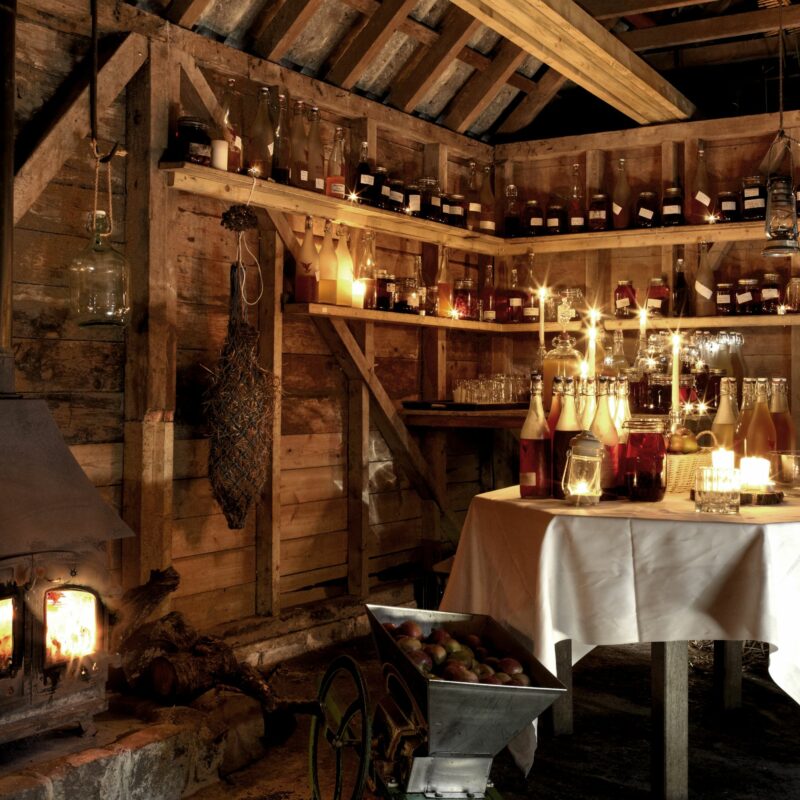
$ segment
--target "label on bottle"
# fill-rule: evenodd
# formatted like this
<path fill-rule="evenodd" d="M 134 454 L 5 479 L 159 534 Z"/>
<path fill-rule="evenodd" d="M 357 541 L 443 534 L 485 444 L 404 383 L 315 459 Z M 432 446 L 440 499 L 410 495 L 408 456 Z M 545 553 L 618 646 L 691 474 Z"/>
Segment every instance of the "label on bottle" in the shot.
<path fill-rule="evenodd" d="M 750 199 L 746 199 L 743 204 L 745 209 L 760 208 L 765 207 L 765 200 L 762 198 L 754 198 Z"/>
<path fill-rule="evenodd" d="M 559 225 L 559 219 L 554 217 L 547 219 L 547 226 L 550 227 L 558 227 Z"/>
<path fill-rule="evenodd" d="M 706 207 L 710 206 L 711 199 L 704 191 L 698 190 L 695 195 L 695 200 Z"/>
<path fill-rule="evenodd" d="M 709 301 L 711 299 L 713 294 L 712 290 L 704 285 L 700 282 L 696 280 L 695 283 L 695 291 L 700 295 Z"/>
<path fill-rule="evenodd" d="M 392 192 L 389 185 L 383 185 L 381 188 L 381 195 L 385 197 L 391 197 Z"/>
<path fill-rule="evenodd" d="M 305 183 L 308 182 L 309 176 L 308 171 L 306 170 L 302 170 L 301 168 L 300 173 L 300 178 L 301 182 Z"/>
<path fill-rule="evenodd" d="M 530 319 L 538 319 L 538 307 L 534 306 L 527 306 L 523 308 L 523 317 Z"/>
<path fill-rule="evenodd" d="M 647 298 L 647 307 L 648 309 L 652 308 L 656 308 L 661 309 L 662 304 L 662 300 L 657 298 Z"/>
<path fill-rule="evenodd" d="M 471 213 L 476 213 L 480 214 L 482 210 L 482 207 L 480 203 L 470 202 L 468 205 L 468 211 Z"/>
<path fill-rule="evenodd" d="M 442 203 L 441 202 L 441 197 L 436 195 L 432 195 L 431 198 L 431 204 L 436 207 L 441 207 Z"/>
<path fill-rule="evenodd" d="M 449 206 L 450 213 L 451 215 L 460 216 L 464 216 L 464 210 L 462 206 L 459 205 Z"/>
<path fill-rule="evenodd" d="M 763 288 L 762 291 L 762 300 L 779 299 L 779 290 L 776 288 Z"/>
<path fill-rule="evenodd" d="M 337 197 L 344 198 L 346 188 L 344 183 L 331 183 L 331 191 L 332 195 Z"/>
<path fill-rule="evenodd" d="M 513 308 L 516 307 L 521 307 L 522 303 L 522 298 L 518 297 L 510 297 L 509 300 L 509 306 Z"/>
<path fill-rule="evenodd" d="M 613 203 L 612 204 L 612 209 L 614 216 L 618 216 L 623 210 L 622 206 L 621 206 L 615 202 Z"/>
<path fill-rule="evenodd" d="M 414 212 L 420 210 L 420 195 L 413 194 L 409 196 L 409 202 L 408 206 L 410 211 Z"/>
<path fill-rule="evenodd" d="M 570 225 L 573 227 L 582 227 L 585 223 L 584 217 L 570 217 Z"/>
<path fill-rule="evenodd" d="M 451 213 L 451 208 L 449 204 L 443 204 L 441 209 L 442 213 L 442 214 L 447 215 Z"/>
<path fill-rule="evenodd" d="M 525 486 L 530 486 L 534 487 L 537 486 L 537 474 L 534 472 L 520 472 L 520 485 Z"/>
<path fill-rule="evenodd" d="M 544 219 L 536 217 L 538 218 L 530 218 L 529 222 L 529 226 L 532 227 L 541 227 L 543 224 L 543 220 Z"/>
<path fill-rule="evenodd" d="M 760 190 L 758 187 L 752 187 L 750 188 L 745 188 L 743 194 L 745 198 L 752 197 L 758 197 Z"/>
<path fill-rule="evenodd" d="M 630 299 L 627 297 L 623 297 L 616 300 L 615 305 L 617 309 L 626 308 L 630 306 Z"/>
<path fill-rule="evenodd" d="M 494 220 L 481 220 L 479 223 L 479 229 L 484 230 L 495 231 L 496 226 Z"/>
<path fill-rule="evenodd" d="M 496 318 L 496 314 L 495 310 L 488 310 L 483 312 L 483 321 L 495 322 Z"/>
<path fill-rule="evenodd" d="M 722 294 L 718 293 L 717 295 L 716 302 L 723 305 L 731 303 L 731 298 L 729 294 Z"/>
<path fill-rule="evenodd" d="M 325 187 L 325 183 L 324 178 L 316 178 L 315 181 L 315 188 L 318 190 L 324 190 Z"/>
<path fill-rule="evenodd" d="M 390 190 L 390 199 L 395 202 L 402 203 L 404 198 L 402 192 L 395 190 Z"/>
<path fill-rule="evenodd" d="M 748 291 L 749 292 L 737 293 L 736 296 L 736 300 L 738 304 L 742 304 L 750 302 L 753 300 L 752 293 Z"/>
<path fill-rule="evenodd" d="M 721 201 L 721 211 L 735 211 L 737 205 L 736 201 L 727 200 L 729 201 Z"/>
<path fill-rule="evenodd" d="M 589 220 L 606 220 L 606 212 L 604 208 L 599 210 L 589 210 Z"/>
<path fill-rule="evenodd" d="M 665 205 L 663 208 L 663 215 L 681 215 L 681 205 Z"/>
<path fill-rule="evenodd" d="M 300 261 L 299 263 L 300 269 L 304 276 L 309 276 L 314 273 L 313 264 L 311 263 Z"/>
<path fill-rule="evenodd" d="M 638 215 L 646 219 L 651 220 L 654 215 L 653 211 L 642 206 L 639 210 Z"/>
<path fill-rule="evenodd" d="M 359 180 L 360 184 L 372 186 L 374 185 L 374 176 L 369 174 L 361 174 Z"/>

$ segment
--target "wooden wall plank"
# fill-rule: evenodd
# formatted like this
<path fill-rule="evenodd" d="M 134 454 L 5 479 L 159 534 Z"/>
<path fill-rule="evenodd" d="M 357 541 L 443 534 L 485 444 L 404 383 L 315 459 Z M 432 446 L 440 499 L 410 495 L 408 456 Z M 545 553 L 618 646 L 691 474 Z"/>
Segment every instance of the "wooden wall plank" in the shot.
<path fill-rule="evenodd" d="M 200 630 L 207 630 L 219 624 L 252 616 L 255 611 L 255 583 L 251 581 L 244 584 L 177 597 L 172 601 L 172 608 L 185 616 L 188 622 Z"/>
<path fill-rule="evenodd" d="M 252 513 L 247 516 L 244 529 L 231 530 L 223 514 L 214 514 L 176 519 L 172 527 L 172 556 L 177 559 L 255 545 L 255 517 Z"/>
<path fill-rule="evenodd" d="M 297 538 L 284 541 L 281 545 L 281 575 L 289 575 L 322 568 L 341 565 L 348 562 L 348 531 L 344 530 L 315 536 Z"/>
<path fill-rule="evenodd" d="M 177 559 L 172 563 L 181 576 L 181 582 L 174 594 L 176 598 L 250 583 L 254 580 L 255 556 L 254 547 L 251 546 Z"/>

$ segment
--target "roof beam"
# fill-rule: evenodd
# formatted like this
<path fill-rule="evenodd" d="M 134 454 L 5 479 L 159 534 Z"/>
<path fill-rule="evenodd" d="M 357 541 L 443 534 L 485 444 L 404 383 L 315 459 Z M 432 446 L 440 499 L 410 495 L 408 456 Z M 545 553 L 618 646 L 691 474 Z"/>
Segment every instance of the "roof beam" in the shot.
<path fill-rule="evenodd" d="M 165 14 L 166 17 L 169 21 L 187 28 L 192 28 L 210 5 L 212 0 L 171 0 Z"/>
<path fill-rule="evenodd" d="M 263 29 L 255 35 L 253 46 L 255 52 L 262 57 L 277 61 L 287 52 L 296 38 L 319 7 L 321 0 L 286 0 L 277 11 L 268 26 L 259 26 Z"/>
<path fill-rule="evenodd" d="M 409 73 L 404 75 L 390 92 L 387 102 L 402 110 L 408 112 L 414 109 L 421 101 L 429 89 L 441 76 L 466 45 L 480 23 L 457 6 L 451 6 L 445 17 L 440 35 L 435 43 L 430 46 L 419 61 Z"/>
<path fill-rule="evenodd" d="M 465 132 L 495 97 L 500 88 L 506 83 L 509 76 L 528 55 L 514 43 L 504 39 L 498 47 L 498 51 L 491 64 L 485 71 L 473 73 L 451 102 L 450 107 L 444 119 L 444 125 L 460 133 Z"/>
<path fill-rule="evenodd" d="M 580 5 L 590 14 L 597 19 L 601 20 L 655 12 L 698 5 L 707 4 L 709 0 L 580 0 Z"/>
<path fill-rule="evenodd" d="M 567 81 L 565 77 L 552 68 L 548 68 L 542 77 L 537 81 L 536 88 L 525 97 L 513 110 L 498 129 L 498 133 L 505 134 L 516 132 L 528 126 L 555 97 Z"/>
<path fill-rule="evenodd" d="M 463 9 L 531 55 L 555 68 L 565 76 L 641 124 L 688 118 L 695 110 L 690 101 L 571 0 L 457 0 L 453 1 Z"/>
<path fill-rule="evenodd" d="M 372 15 L 367 23 L 333 65 L 326 77 L 330 82 L 348 90 L 357 82 L 365 67 L 380 51 L 415 5 L 415 0 L 384 0 Z"/>

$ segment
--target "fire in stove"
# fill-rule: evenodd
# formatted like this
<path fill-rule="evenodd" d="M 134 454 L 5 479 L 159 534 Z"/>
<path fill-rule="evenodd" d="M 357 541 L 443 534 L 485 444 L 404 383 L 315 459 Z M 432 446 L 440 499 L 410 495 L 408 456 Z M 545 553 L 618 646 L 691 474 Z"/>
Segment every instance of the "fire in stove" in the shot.
<path fill-rule="evenodd" d="M 92 654 L 97 650 L 98 624 L 97 600 L 93 593 L 75 588 L 65 590 L 50 590 L 45 593 L 46 661 L 47 666 L 68 661 Z M 2 658 L 2 646 L 0 642 L 0 661 Z"/>
<path fill-rule="evenodd" d="M 14 622 L 14 605 L 13 600 L 11 597 L 0 599 L 0 675 L 8 673 L 11 669 L 13 664 L 14 642 L 13 624 Z"/>

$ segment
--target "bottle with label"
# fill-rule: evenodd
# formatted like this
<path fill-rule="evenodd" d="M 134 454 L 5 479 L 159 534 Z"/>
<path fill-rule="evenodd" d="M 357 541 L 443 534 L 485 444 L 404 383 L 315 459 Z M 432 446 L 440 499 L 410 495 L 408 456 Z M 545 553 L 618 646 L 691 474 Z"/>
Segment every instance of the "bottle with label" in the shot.
<path fill-rule="evenodd" d="M 436 317 L 451 317 L 453 310 L 453 282 L 450 274 L 449 261 L 449 249 L 443 245 L 440 249 L 440 255 L 436 278 L 437 296 Z"/>
<path fill-rule="evenodd" d="M 630 224 L 631 208 L 631 191 L 626 168 L 626 162 L 625 158 L 619 158 L 611 199 L 612 203 L 612 220 L 614 229 L 624 229 L 628 228 Z"/>
<path fill-rule="evenodd" d="M 752 415 L 755 403 L 756 389 L 756 378 L 746 377 L 742 381 L 742 398 L 741 409 L 734 435 L 734 449 L 737 456 L 747 455 L 745 448 L 746 435 Z"/>
<path fill-rule="evenodd" d="M 333 240 L 333 222 L 329 219 L 325 219 L 324 236 L 319 255 L 319 270 L 318 303 L 336 304 L 338 268 L 338 260 Z"/>
<path fill-rule="evenodd" d="M 480 202 L 481 208 L 479 226 L 481 232 L 494 235 L 496 233 L 495 212 L 495 200 L 491 182 L 491 165 L 484 166 L 484 173 L 480 191 Z"/>
<path fill-rule="evenodd" d="M 368 142 L 362 141 L 360 147 L 359 160 L 355 170 L 354 183 L 356 193 L 358 197 L 358 202 L 369 205 L 373 205 L 373 189 L 375 180 L 373 170 L 370 164 Z"/>
<path fill-rule="evenodd" d="M 342 306 L 352 306 L 352 286 L 354 278 L 354 262 L 348 246 L 348 232 L 346 226 L 340 225 L 337 230 L 338 241 L 336 248 L 337 267 L 336 290 L 336 304 Z"/>
<path fill-rule="evenodd" d="M 266 178 L 271 174 L 272 154 L 274 146 L 274 133 L 270 113 L 270 93 L 268 87 L 262 86 L 260 90 L 249 138 L 247 143 L 245 164 L 247 174 L 253 177 Z"/>
<path fill-rule="evenodd" d="M 675 270 L 673 280 L 673 315 L 676 317 L 685 317 L 691 315 L 690 306 L 689 302 L 690 298 L 689 288 L 686 277 L 684 259 L 678 258 L 675 265 Z"/>
<path fill-rule="evenodd" d="M 228 171 L 237 173 L 241 171 L 243 166 L 243 154 L 242 133 L 240 109 L 240 99 L 236 92 L 236 80 L 232 78 L 227 78 L 226 89 L 222 99 L 223 121 L 224 127 L 223 136 L 228 142 Z"/>
<path fill-rule="evenodd" d="M 523 235 L 522 228 L 521 212 L 519 204 L 517 187 L 511 184 L 506 187 L 505 193 L 506 199 L 504 212 L 503 225 L 504 235 L 509 238 L 515 238 Z"/>
<path fill-rule="evenodd" d="M 797 441 L 796 428 L 789 409 L 788 390 L 788 383 L 786 378 L 772 378 L 772 391 L 770 403 L 770 411 L 776 432 L 776 438 L 781 450 L 795 450 Z"/>
<path fill-rule="evenodd" d="M 575 381 L 573 377 L 567 377 L 564 381 L 563 405 L 553 435 L 553 451 L 552 462 L 553 466 L 552 485 L 552 493 L 555 498 L 563 499 L 562 481 L 566 465 L 566 459 L 571 440 L 575 436 L 581 431 L 580 422 L 577 414 L 575 392 Z"/>
<path fill-rule="evenodd" d="M 715 279 L 708 255 L 708 245 L 703 241 L 699 247 L 699 263 L 694 286 L 694 296 L 695 316 L 713 316 L 716 312 L 716 301 L 714 291 Z"/>
<path fill-rule="evenodd" d="M 367 229 L 363 234 L 358 251 L 357 267 L 358 271 L 357 280 L 363 284 L 364 290 L 363 309 L 374 309 L 376 305 L 376 274 L 377 268 L 375 240 L 375 232 Z"/>
<path fill-rule="evenodd" d="M 756 399 L 747 431 L 745 442 L 745 451 L 748 456 L 768 457 L 769 453 L 776 450 L 777 440 L 777 432 L 769 409 L 768 396 L 768 382 L 766 378 L 758 378 L 756 385 Z"/>
<path fill-rule="evenodd" d="M 520 433 L 520 497 L 549 497 L 551 485 L 551 446 L 550 433 L 542 402 L 542 376 L 534 375 L 531 381 L 531 394 L 529 410 Z"/>
<path fill-rule="evenodd" d="M 484 281 L 480 296 L 481 306 L 481 317 L 482 321 L 491 322 L 496 322 L 496 297 L 494 273 L 494 264 L 490 261 L 485 265 Z"/>
<path fill-rule="evenodd" d="M 580 166 L 577 162 L 572 165 L 572 174 L 570 196 L 567 207 L 568 229 L 569 233 L 578 233 L 586 230 L 585 209 Z"/>
<path fill-rule="evenodd" d="M 525 209 L 524 231 L 526 236 L 535 236 L 540 235 L 544 232 L 545 224 L 545 214 L 537 199 L 531 199 L 526 202 Z"/>
<path fill-rule="evenodd" d="M 507 298 L 507 307 L 504 322 L 511 323 L 519 323 L 524 321 L 523 310 L 525 303 L 525 293 L 520 286 L 519 281 L 519 272 L 516 266 L 509 269 L 509 286 L 505 293 Z"/>
<path fill-rule="evenodd" d="M 305 233 L 298 260 L 296 261 L 294 287 L 294 303 L 312 303 L 317 302 L 317 297 L 319 265 L 319 256 L 314 242 L 313 223 L 312 217 L 307 216 L 305 222 Z"/>
<path fill-rule="evenodd" d="M 711 430 L 716 437 L 718 446 L 730 449 L 734 448 L 737 419 L 731 396 L 731 384 L 725 380 L 720 382 L 720 398 L 717 411 L 714 417 Z"/>
<path fill-rule="evenodd" d="M 590 430 L 597 410 L 597 387 L 595 378 L 589 377 L 581 382 L 579 416 L 581 430 Z"/>
<path fill-rule="evenodd" d="M 610 373 L 615 377 L 621 377 L 630 366 L 625 354 L 624 347 L 624 335 L 622 330 L 615 330 L 613 333 L 613 341 L 611 354 L 609 360 Z"/>
<path fill-rule="evenodd" d="M 482 216 L 482 210 L 477 174 L 477 164 L 474 162 L 469 162 L 469 183 L 466 195 L 466 226 L 468 230 L 475 231 L 480 230 L 480 224 Z"/>
<path fill-rule="evenodd" d="M 553 378 L 552 387 L 552 394 L 550 398 L 550 403 L 548 415 L 548 425 L 551 439 L 552 439 L 562 409 L 563 403 L 564 380 L 560 375 Z"/>
<path fill-rule="evenodd" d="M 291 147 L 291 137 L 286 94 L 280 93 L 278 97 L 278 119 L 274 131 L 274 144 L 272 168 L 272 179 L 279 183 L 286 184 L 290 183 L 291 160 L 292 156 Z"/>
<path fill-rule="evenodd" d="M 319 193 L 325 193 L 324 150 L 320 130 L 320 112 L 318 106 L 312 106 L 310 112 L 310 119 L 308 135 L 308 188 Z"/>
<path fill-rule="evenodd" d="M 329 159 L 325 185 L 325 191 L 326 195 L 344 199 L 346 192 L 344 145 L 344 129 L 341 127 L 336 127 L 334 135 L 334 141 L 332 151 Z"/>
<path fill-rule="evenodd" d="M 619 437 L 615 422 L 611 413 L 609 401 L 609 379 L 601 375 L 597 382 L 597 408 L 590 429 L 591 433 L 603 444 L 604 450 L 603 461 L 601 467 L 601 486 L 604 491 L 614 491 L 621 481 L 619 462 Z"/>
<path fill-rule="evenodd" d="M 534 268 L 535 254 L 531 249 L 527 255 L 527 265 L 522 271 L 521 282 L 521 289 L 523 297 L 522 317 L 524 322 L 533 323 L 538 321 L 540 308 L 538 294 L 535 284 L 535 273 Z"/>
<path fill-rule="evenodd" d="M 292 158 L 290 174 L 290 183 L 294 186 L 306 189 L 310 188 L 307 151 L 308 145 L 308 140 L 305 129 L 305 103 L 301 100 L 295 100 L 293 104 L 291 127 L 291 148 Z"/>
<path fill-rule="evenodd" d="M 615 305 L 614 312 L 615 317 L 620 318 L 628 318 L 633 317 L 636 311 L 636 291 L 631 280 L 623 279 L 618 281 L 614 296 Z"/>
<path fill-rule="evenodd" d="M 697 161 L 694 176 L 690 186 L 689 209 L 687 217 L 689 224 L 699 225 L 708 223 L 713 216 L 713 211 L 708 171 L 704 147 L 700 146 L 697 152 Z"/>

